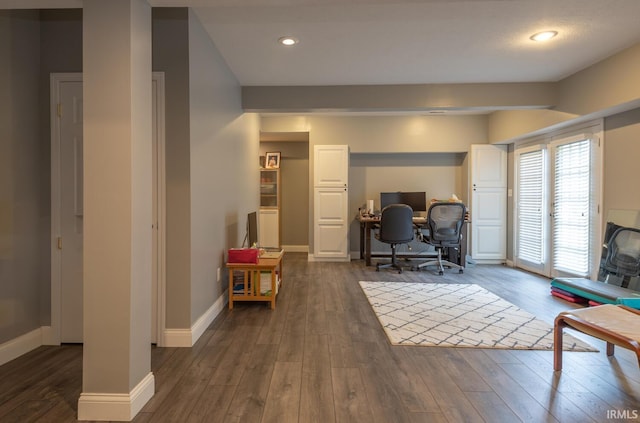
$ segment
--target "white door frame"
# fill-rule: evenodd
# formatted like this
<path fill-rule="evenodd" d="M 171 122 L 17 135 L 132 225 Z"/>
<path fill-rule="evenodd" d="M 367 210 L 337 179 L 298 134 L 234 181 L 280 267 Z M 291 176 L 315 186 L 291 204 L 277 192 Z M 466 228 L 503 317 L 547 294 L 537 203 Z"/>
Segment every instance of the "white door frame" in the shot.
<path fill-rule="evenodd" d="M 50 345 L 60 345 L 61 313 L 61 254 L 58 248 L 58 239 L 61 230 L 60 167 L 60 122 L 58 118 L 58 105 L 60 101 L 60 85 L 65 82 L 82 82 L 82 73 L 51 73 L 50 78 L 50 110 L 51 144 L 51 238 L 50 242 L 51 260 L 51 314 L 50 331 L 43 332 L 43 344 Z M 157 329 L 156 338 L 158 346 L 164 346 L 165 318 L 166 313 L 165 306 L 166 275 L 165 270 L 165 247 L 166 237 L 165 189 L 166 185 L 165 170 L 165 105 L 164 72 L 153 72 L 153 79 L 157 86 L 156 106 L 157 156 L 156 154 L 158 191 L 157 200 L 157 222 L 154 222 L 154 228 L 157 232 L 157 297 L 151 301 L 156 301 L 157 307 Z"/>

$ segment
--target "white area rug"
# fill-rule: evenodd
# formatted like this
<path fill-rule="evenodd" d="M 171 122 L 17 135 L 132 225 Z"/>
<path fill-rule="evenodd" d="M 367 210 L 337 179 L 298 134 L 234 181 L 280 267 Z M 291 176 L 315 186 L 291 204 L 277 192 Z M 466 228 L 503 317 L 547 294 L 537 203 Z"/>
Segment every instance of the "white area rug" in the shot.
<path fill-rule="evenodd" d="M 516 349 L 541 350 L 553 350 L 553 327 L 545 322 L 477 285 L 385 282 L 369 282 L 361 281 L 360 285 L 392 344 L 397 345 L 408 345 Z M 563 349 L 570 351 L 599 351 L 585 342 L 565 333 Z"/>

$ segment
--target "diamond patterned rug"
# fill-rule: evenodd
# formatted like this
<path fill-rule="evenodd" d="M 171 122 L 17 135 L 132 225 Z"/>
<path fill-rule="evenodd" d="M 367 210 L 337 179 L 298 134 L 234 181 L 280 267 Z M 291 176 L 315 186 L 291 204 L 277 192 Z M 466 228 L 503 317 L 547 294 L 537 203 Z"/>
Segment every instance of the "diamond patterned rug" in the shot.
<path fill-rule="evenodd" d="M 360 281 L 360 285 L 392 344 L 404 345 L 516 349 L 541 350 L 553 350 L 553 330 L 552 326 L 479 286 L 474 284 L 442 284 L 420 283 L 378 282 Z M 565 333 L 563 349 L 570 351 L 599 351 L 585 342 Z"/>

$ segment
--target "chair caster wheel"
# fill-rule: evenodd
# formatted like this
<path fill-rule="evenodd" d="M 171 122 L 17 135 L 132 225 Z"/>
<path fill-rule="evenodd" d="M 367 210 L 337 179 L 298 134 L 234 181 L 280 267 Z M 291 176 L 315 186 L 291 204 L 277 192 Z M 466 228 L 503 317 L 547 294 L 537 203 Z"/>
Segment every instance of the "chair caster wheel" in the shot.
<path fill-rule="evenodd" d="M 402 269 L 398 270 L 399 275 L 400 274 L 404 273 L 403 272 Z"/>
<path fill-rule="evenodd" d="M 444 275 L 444 272 L 443 271 L 439 271 L 438 273 L 440 276 Z"/>
<path fill-rule="evenodd" d="M 459 274 L 463 274 L 464 270 L 463 272 L 463 269 L 460 269 L 459 272 Z"/>

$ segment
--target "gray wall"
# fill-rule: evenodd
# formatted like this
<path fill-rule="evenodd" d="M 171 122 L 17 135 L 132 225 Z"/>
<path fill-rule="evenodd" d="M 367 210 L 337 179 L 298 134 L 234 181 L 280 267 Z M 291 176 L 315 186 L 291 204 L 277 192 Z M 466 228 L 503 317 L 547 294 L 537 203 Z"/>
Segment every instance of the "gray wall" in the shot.
<path fill-rule="evenodd" d="M 220 282 L 216 281 L 217 267 L 223 267 L 225 250 L 243 240 L 245 215 L 258 207 L 258 171 L 257 166 L 259 125 L 257 115 L 243 114 L 240 104 L 240 87 L 200 25 L 187 9 L 163 9 L 153 9 L 153 70 L 165 72 L 166 129 L 167 286 L 166 299 L 167 328 L 188 329 L 219 298 L 227 286 L 223 270 Z M 0 344 L 50 323 L 50 253 L 51 249 L 49 79 L 50 72 L 82 72 L 82 10 L 66 10 L 0 11 L 0 172 Z"/>
<path fill-rule="evenodd" d="M 467 183 L 464 159 L 471 144 L 483 144 L 487 142 L 487 115 L 448 116 L 310 116 L 262 117 L 261 129 L 266 132 L 309 131 L 309 173 L 309 196 L 310 212 L 306 224 L 300 223 L 299 231 L 306 229 L 309 234 L 309 249 L 313 253 L 313 200 L 312 196 L 313 170 L 313 146 L 325 144 L 349 144 L 351 154 L 349 184 L 349 210 L 351 217 L 349 241 L 351 252 L 359 251 L 359 227 L 355 219 L 358 208 L 368 199 L 373 199 L 379 208 L 379 192 L 384 191 L 425 191 L 428 198 L 448 198 L 453 192 L 462 199 L 466 198 Z M 388 249 L 386 245 L 376 245 L 375 248 Z"/>
<path fill-rule="evenodd" d="M 638 172 L 638 165 L 640 157 L 640 109 L 635 109 L 630 111 L 612 116 L 605 119 L 604 161 L 603 182 L 604 201 L 603 214 L 605 220 L 610 210 L 640 210 L 640 188 Z"/>
<path fill-rule="evenodd" d="M 49 245 L 48 229 L 41 208 L 49 205 L 42 186 L 42 177 L 48 173 L 48 166 L 43 166 L 43 158 L 40 153 L 39 100 L 40 25 L 38 11 L 0 11 L 0 123 L 0 343 L 39 328 L 47 319 L 41 308 L 43 302 L 40 291 L 48 275 L 47 270 L 42 268 L 41 263 L 47 261 L 48 250 L 41 245 Z"/>
<path fill-rule="evenodd" d="M 57 9 L 55 10 L 41 10 L 40 15 L 40 77 L 39 81 L 40 97 L 39 109 L 40 127 L 40 145 L 39 154 L 41 162 L 41 169 L 40 178 L 42 197 L 42 203 L 39 207 L 43 241 L 41 245 L 42 255 L 40 270 L 43 276 L 41 287 L 41 308 L 43 315 L 43 324 L 50 324 L 51 302 L 51 269 L 50 238 L 51 216 L 50 210 L 51 182 L 50 178 L 51 142 L 50 117 L 50 74 L 65 72 L 82 72 L 82 9 Z"/>
<path fill-rule="evenodd" d="M 257 163 L 259 140 L 259 121 L 257 115 L 243 113 L 240 102 L 240 86 L 193 12 L 189 9 L 189 63 L 191 215 L 191 323 L 200 318 L 229 285 L 227 279 L 216 280 L 217 268 L 224 270 L 224 253 L 230 247 L 241 245 L 244 234 L 247 213 L 258 207 L 259 173 Z"/>
<path fill-rule="evenodd" d="M 188 9 L 154 8 L 152 12 L 153 22 L 153 70 L 165 72 L 165 128 L 166 226 L 166 328 L 187 328 L 191 326 L 190 309 L 190 289 L 191 267 L 190 263 L 191 243 L 190 151 L 189 72 Z"/>
<path fill-rule="evenodd" d="M 386 190 L 426 190 L 429 198 L 456 193 L 462 200 L 467 200 L 467 166 L 466 153 L 456 153 L 472 143 L 486 143 L 490 133 L 485 116 L 435 117 L 339 117 L 291 116 L 263 118 L 262 131 L 309 131 L 311 143 L 320 144 L 350 144 L 351 152 L 349 209 L 354 215 L 367 199 L 374 199 L 379 208 L 379 192 Z M 635 182 L 637 178 L 635 171 L 637 159 L 640 155 L 640 108 L 605 118 L 603 186 L 603 221 L 611 209 L 640 210 L 640 189 Z M 507 260 L 513 260 L 513 197 L 508 198 L 508 221 Z M 352 221 L 350 227 L 350 249 L 357 252 L 359 244 L 359 225 Z M 513 189 L 513 146 L 509 147 L 509 188 Z M 313 231 L 311 218 L 306 229 Z M 379 250 L 386 247 L 375 245 Z M 394 148 L 398 153 L 388 152 Z"/>
<path fill-rule="evenodd" d="M 454 194 L 463 199 L 463 192 L 466 188 L 466 183 L 463 179 L 462 167 L 466 153 L 431 153 L 417 152 L 415 153 L 352 153 L 350 157 L 350 166 L 349 181 L 350 186 L 349 199 L 349 209 L 352 214 L 350 226 L 350 248 L 352 252 L 359 250 L 359 223 L 355 219 L 358 209 L 365 206 L 366 200 L 370 199 L 374 200 L 375 209 L 380 210 L 380 192 L 409 191 L 425 192 L 427 203 L 431 199 L 448 199 Z M 389 251 L 389 245 L 372 240 L 372 251 Z M 421 250 L 424 245 L 414 241 L 412 248 Z"/>

